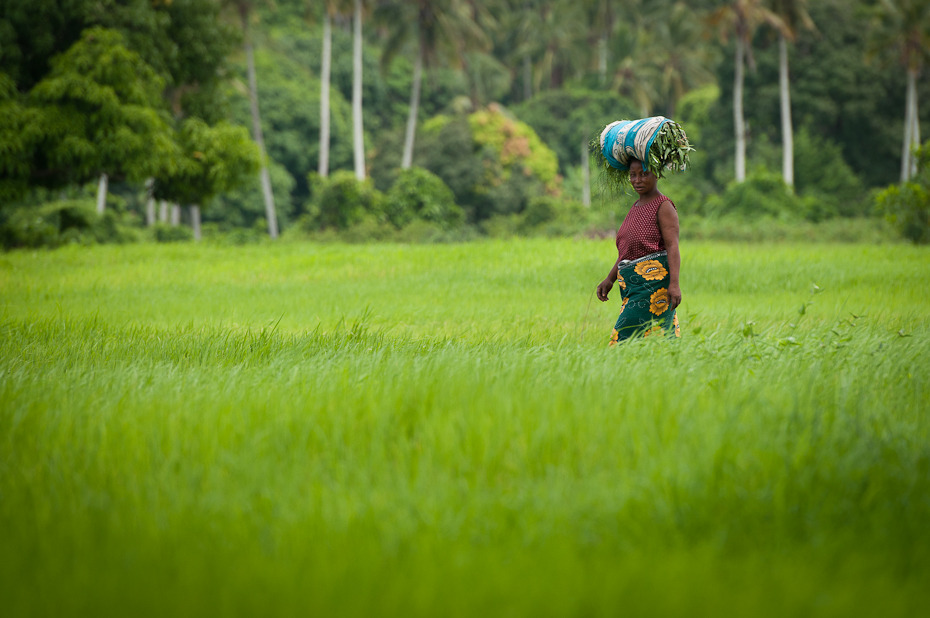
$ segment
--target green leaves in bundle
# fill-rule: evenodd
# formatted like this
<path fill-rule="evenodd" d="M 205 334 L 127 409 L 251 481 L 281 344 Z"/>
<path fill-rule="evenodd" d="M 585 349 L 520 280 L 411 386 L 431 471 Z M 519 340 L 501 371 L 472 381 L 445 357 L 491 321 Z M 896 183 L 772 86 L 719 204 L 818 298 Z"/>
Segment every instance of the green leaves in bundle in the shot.
<path fill-rule="evenodd" d="M 670 121 L 663 124 L 650 147 L 648 166 L 660 179 L 666 171 L 685 171 L 690 163 L 690 153 L 695 150 L 690 144 L 683 128 L 676 122 Z M 597 166 L 604 171 L 603 178 L 604 183 L 611 190 L 621 194 L 629 184 L 629 171 L 615 168 L 609 164 L 601 151 L 600 132 L 589 143 L 590 150 L 595 156 Z"/>

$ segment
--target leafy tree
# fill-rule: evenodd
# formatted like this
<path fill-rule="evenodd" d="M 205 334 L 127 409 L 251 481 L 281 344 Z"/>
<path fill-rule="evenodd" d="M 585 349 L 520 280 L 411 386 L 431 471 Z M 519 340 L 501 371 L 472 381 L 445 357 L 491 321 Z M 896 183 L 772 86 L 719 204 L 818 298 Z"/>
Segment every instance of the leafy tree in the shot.
<path fill-rule="evenodd" d="M 162 50 L 163 61 L 150 63 L 158 70 L 161 63 L 165 67 L 161 72 L 167 76 L 166 96 L 176 117 L 197 116 L 213 124 L 227 116 L 228 112 L 223 86 L 229 77 L 228 61 L 241 41 L 241 36 L 231 24 L 221 18 L 221 3 L 217 0 L 172 0 L 168 2 L 146 2 L 155 9 L 168 15 L 161 32 L 152 33 L 152 39 Z"/>
<path fill-rule="evenodd" d="M 0 203 L 11 201 L 18 198 L 27 192 L 32 171 L 32 161 L 37 147 L 42 137 L 41 132 L 37 130 L 38 110 L 27 106 L 21 101 L 13 80 L 7 75 L 0 73 Z"/>
<path fill-rule="evenodd" d="M 6 73 L 13 81 L 21 92 L 27 92 L 49 72 L 51 59 L 64 52 L 80 39 L 82 31 L 91 25 L 87 18 L 88 2 L 63 3 L 58 0 L 33 0 L 26 2 L 19 0 L 0 0 L 0 72 Z"/>
<path fill-rule="evenodd" d="M 139 181 L 171 166 L 172 136 L 162 105 L 163 80 L 134 52 L 126 48 L 121 34 L 112 30 L 91 27 L 68 51 L 52 60 L 51 72 L 30 91 L 29 102 L 37 110 L 34 130 L 41 136 L 37 143 L 32 166 L 32 180 L 46 186 L 81 184 L 104 173 Z"/>
<path fill-rule="evenodd" d="M 211 126 L 199 118 L 194 117 L 183 120 L 176 139 L 178 150 L 175 156 L 176 166 L 170 172 L 157 175 L 153 194 L 156 198 L 184 204 L 205 205 L 221 193 L 241 186 L 248 177 L 256 172 L 261 164 L 260 153 L 255 143 L 249 139 L 246 129 L 223 121 Z"/>
<path fill-rule="evenodd" d="M 222 110 L 216 99 L 227 57 L 236 41 L 235 34 L 226 23 L 218 18 L 219 4 L 217 0 L 173 0 L 169 2 L 145 0 L 50 0 L 0 0 L 0 69 L 12 78 L 21 92 L 27 92 L 49 72 L 52 58 L 64 52 L 79 40 L 83 31 L 96 26 L 122 32 L 124 45 L 135 52 L 165 80 L 166 95 L 174 107 L 214 121 Z"/>

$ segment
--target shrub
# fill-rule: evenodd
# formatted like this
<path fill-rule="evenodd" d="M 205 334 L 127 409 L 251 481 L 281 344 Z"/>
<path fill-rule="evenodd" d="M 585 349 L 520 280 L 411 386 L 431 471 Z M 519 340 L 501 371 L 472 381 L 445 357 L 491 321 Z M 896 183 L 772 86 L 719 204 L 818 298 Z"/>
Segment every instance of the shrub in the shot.
<path fill-rule="evenodd" d="M 918 171 L 911 181 L 888 187 L 876 196 L 877 209 L 884 214 L 887 221 L 893 225 L 903 237 L 915 243 L 924 244 L 930 243 L 930 140 L 917 149 Z"/>
<path fill-rule="evenodd" d="M 351 171 L 339 170 L 324 179 L 313 172 L 308 176 L 311 188 L 311 197 L 307 205 L 307 215 L 301 219 L 301 226 L 307 231 L 330 228 L 345 229 L 362 221 L 366 214 L 382 216 L 384 195 L 376 189 L 370 178 L 360 182 Z"/>
<path fill-rule="evenodd" d="M 805 206 L 801 199 L 793 194 L 780 175 L 762 168 L 751 173 L 743 183 L 731 182 L 722 194 L 710 197 L 704 207 L 709 216 L 730 216 L 747 219 L 763 218 L 794 219 L 801 218 Z"/>
<path fill-rule="evenodd" d="M 455 202 L 454 194 L 441 178 L 426 169 L 415 167 L 400 172 L 391 188 L 387 192 L 384 209 L 387 219 L 398 229 L 417 219 L 431 222 L 445 228 L 455 227 L 461 224 L 464 218 L 464 212 Z"/>
<path fill-rule="evenodd" d="M 98 215 L 93 200 L 62 200 L 35 206 L 13 206 L 5 208 L 0 213 L 0 236 L 5 249 L 20 247 L 55 247 L 69 243 L 87 244 L 128 242 L 135 239 L 134 233 L 120 222 L 117 214 L 109 210 Z"/>
<path fill-rule="evenodd" d="M 164 223 L 157 223 L 150 228 L 154 238 L 158 243 L 184 242 L 193 240 L 193 232 L 189 227 L 178 225 L 174 226 Z"/>

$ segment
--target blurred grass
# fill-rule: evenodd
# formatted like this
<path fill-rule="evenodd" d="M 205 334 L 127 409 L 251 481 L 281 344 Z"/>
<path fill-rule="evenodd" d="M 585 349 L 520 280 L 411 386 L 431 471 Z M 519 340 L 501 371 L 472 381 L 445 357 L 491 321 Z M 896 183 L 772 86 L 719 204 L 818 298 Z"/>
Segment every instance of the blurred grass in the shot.
<path fill-rule="evenodd" d="M 603 346 L 620 301 L 590 303 L 590 291 L 613 259 L 609 243 L 534 240 L 445 246 L 110 247 L 3 255 L 0 260 L 3 307 L 0 325 L 0 592 L 7 615 L 618 615 L 911 616 L 927 605 L 930 570 L 930 433 L 928 425 L 927 250 L 913 247 L 686 245 L 682 341 L 640 340 L 610 351 Z"/>

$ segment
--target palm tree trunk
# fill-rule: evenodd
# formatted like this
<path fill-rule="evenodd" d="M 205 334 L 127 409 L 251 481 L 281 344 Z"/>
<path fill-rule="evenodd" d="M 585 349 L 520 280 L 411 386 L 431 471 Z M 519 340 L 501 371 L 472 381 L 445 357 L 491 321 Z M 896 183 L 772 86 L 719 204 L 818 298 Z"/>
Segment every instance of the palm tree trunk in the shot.
<path fill-rule="evenodd" d="M 355 174 L 358 180 L 366 179 L 363 130 L 362 105 L 362 13 L 361 0 L 355 0 L 354 7 L 353 63 L 353 79 L 352 102 L 354 158 Z"/>
<path fill-rule="evenodd" d="M 145 181 L 146 199 L 146 224 L 149 228 L 156 222 L 155 210 L 155 200 L 153 195 L 154 183 L 154 178 L 150 177 Z"/>
<path fill-rule="evenodd" d="M 912 122 L 911 135 L 913 148 L 918 148 L 921 144 L 919 121 L 918 96 L 918 92 L 915 84 L 915 86 L 912 91 L 913 100 L 912 105 Z M 910 176 L 912 177 L 917 174 L 917 157 L 912 150 L 911 163 L 912 166 Z M 913 80 L 916 84 L 917 73 L 914 72 Z"/>
<path fill-rule="evenodd" d="M 108 175 L 105 173 L 101 173 L 98 182 L 98 186 L 96 202 L 96 212 L 99 214 L 103 214 L 105 210 L 106 200 L 108 189 Z"/>
<path fill-rule="evenodd" d="M 786 185 L 793 188 L 794 184 L 793 147 L 793 128 L 791 111 L 787 40 L 783 34 L 779 36 L 779 50 L 780 64 L 779 75 L 783 153 L 783 177 Z"/>
<path fill-rule="evenodd" d="M 249 30 L 248 15 L 244 12 L 241 13 L 244 38 L 244 48 L 246 56 L 250 107 L 253 133 L 253 137 L 260 150 L 262 161 L 260 172 L 260 180 L 265 207 L 267 224 L 270 237 L 274 239 L 278 237 L 278 229 L 274 199 L 270 179 L 266 151 L 261 124 L 258 100 L 256 75 L 253 49 Z"/>
<path fill-rule="evenodd" d="M 743 182 L 745 178 L 745 161 L 746 145 L 744 115 L 743 110 L 744 56 L 745 52 L 744 42 L 740 37 L 736 37 L 735 67 L 733 101 L 736 149 L 735 154 L 735 173 L 737 182 Z"/>
<path fill-rule="evenodd" d="M 200 241 L 202 236 L 201 221 L 201 213 L 199 205 L 191 205 L 190 208 L 191 223 L 193 231 L 194 241 Z"/>
<path fill-rule="evenodd" d="M 915 143 L 919 143 L 919 136 L 915 135 L 915 131 L 919 131 L 919 125 L 916 121 L 917 94 L 916 89 L 916 71 L 909 69 L 907 73 L 906 102 L 904 129 L 904 138 L 902 151 L 901 182 L 907 182 L 916 171 L 916 163 L 914 159 L 913 148 Z"/>
<path fill-rule="evenodd" d="M 412 164 L 415 134 L 420 96 L 424 49 L 421 41 L 415 61 L 410 106 L 405 136 L 404 147 L 401 165 L 402 169 L 409 169 Z"/>
<path fill-rule="evenodd" d="M 323 38 L 321 80 L 320 111 L 320 136 L 318 174 L 322 177 L 327 177 L 329 166 L 330 134 L 330 84 L 332 57 L 331 46 L 332 41 L 331 26 L 331 17 L 328 11 L 324 10 L 323 25 Z"/>

